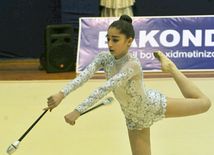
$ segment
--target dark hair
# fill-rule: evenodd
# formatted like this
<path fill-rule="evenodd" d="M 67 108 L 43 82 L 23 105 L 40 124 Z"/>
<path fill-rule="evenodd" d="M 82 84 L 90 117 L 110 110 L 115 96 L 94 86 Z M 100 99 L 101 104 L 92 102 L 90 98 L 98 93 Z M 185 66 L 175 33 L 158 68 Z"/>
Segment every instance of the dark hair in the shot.
<path fill-rule="evenodd" d="M 128 40 L 128 38 L 133 38 L 134 40 L 135 35 L 135 31 L 134 31 L 132 23 L 132 19 L 127 15 L 122 15 L 119 20 L 113 22 L 109 27 L 109 28 L 113 28 L 113 27 L 119 30 L 120 32 L 120 34 L 124 34 Z"/>

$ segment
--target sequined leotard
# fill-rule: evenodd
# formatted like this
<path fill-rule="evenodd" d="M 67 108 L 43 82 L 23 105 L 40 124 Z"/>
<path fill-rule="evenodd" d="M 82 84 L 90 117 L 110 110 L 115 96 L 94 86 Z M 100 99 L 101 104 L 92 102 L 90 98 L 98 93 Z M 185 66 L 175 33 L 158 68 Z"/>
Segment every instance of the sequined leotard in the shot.
<path fill-rule="evenodd" d="M 115 97 L 118 101 L 125 116 L 126 120 L 127 127 L 131 130 L 135 129 L 139 130 L 150 127 L 153 123 L 165 117 L 164 114 L 166 110 L 166 97 L 162 94 L 156 90 L 146 90 L 144 84 L 142 67 L 140 61 L 135 57 L 128 53 L 120 59 L 115 59 L 115 57 L 108 52 L 101 52 L 83 72 L 68 84 L 65 88 L 61 90 L 65 96 L 76 89 L 81 86 L 89 79 L 93 76 L 95 72 L 102 68 L 104 68 L 105 73 L 107 80 L 103 85 L 94 90 L 95 91 L 76 108 L 81 114 L 91 106 L 97 102 L 111 91 L 114 93 Z"/>

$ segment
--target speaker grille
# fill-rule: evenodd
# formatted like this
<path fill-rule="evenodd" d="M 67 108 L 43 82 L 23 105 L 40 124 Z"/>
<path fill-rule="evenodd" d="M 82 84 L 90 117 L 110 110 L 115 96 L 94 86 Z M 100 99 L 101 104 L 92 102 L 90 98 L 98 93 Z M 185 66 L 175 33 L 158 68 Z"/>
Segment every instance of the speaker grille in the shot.
<path fill-rule="evenodd" d="M 53 46 L 51 49 L 51 53 L 49 53 L 49 58 L 48 56 L 50 64 L 50 65 L 57 69 L 57 70 L 62 71 L 69 67 L 71 65 L 72 61 L 73 54 L 72 53 L 72 47 L 69 45 L 61 44 L 56 45 L 58 46 Z"/>

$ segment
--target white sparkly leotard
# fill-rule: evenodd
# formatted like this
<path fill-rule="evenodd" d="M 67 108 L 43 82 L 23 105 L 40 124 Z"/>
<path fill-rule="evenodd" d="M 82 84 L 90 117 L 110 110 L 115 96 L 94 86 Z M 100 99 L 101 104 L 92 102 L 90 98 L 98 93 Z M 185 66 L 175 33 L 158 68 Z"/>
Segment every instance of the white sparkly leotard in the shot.
<path fill-rule="evenodd" d="M 165 117 L 164 114 L 166 111 L 166 97 L 162 94 L 156 90 L 150 90 L 146 91 L 144 84 L 142 67 L 140 61 L 135 57 L 128 53 L 120 59 L 115 59 L 115 57 L 108 52 L 101 52 L 84 70 L 83 72 L 68 84 L 65 88 L 61 90 L 65 96 L 76 89 L 81 86 L 89 79 L 93 76 L 95 72 L 103 68 L 107 79 L 105 83 L 96 89 L 95 89 L 93 93 L 79 105 L 76 109 L 81 113 L 85 111 L 91 106 L 97 102 L 111 91 L 114 93 L 115 97 L 118 101 L 125 116 L 126 120 L 127 127 L 131 130 L 135 129 L 139 130 L 150 127 L 153 123 Z"/>

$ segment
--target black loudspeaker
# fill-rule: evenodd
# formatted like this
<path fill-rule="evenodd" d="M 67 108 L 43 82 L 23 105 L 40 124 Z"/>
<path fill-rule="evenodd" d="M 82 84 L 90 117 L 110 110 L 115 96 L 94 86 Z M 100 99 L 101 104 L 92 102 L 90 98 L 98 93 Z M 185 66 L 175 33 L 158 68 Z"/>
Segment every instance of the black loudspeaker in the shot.
<path fill-rule="evenodd" d="M 73 26 L 68 24 L 64 24 L 62 25 L 50 25 L 46 26 L 46 52 L 46 71 L 49 73 L 59 72 L 63 72 L 74 71 L 75 69 L 75 65 L 74 46 L 74 37 Z"/>

